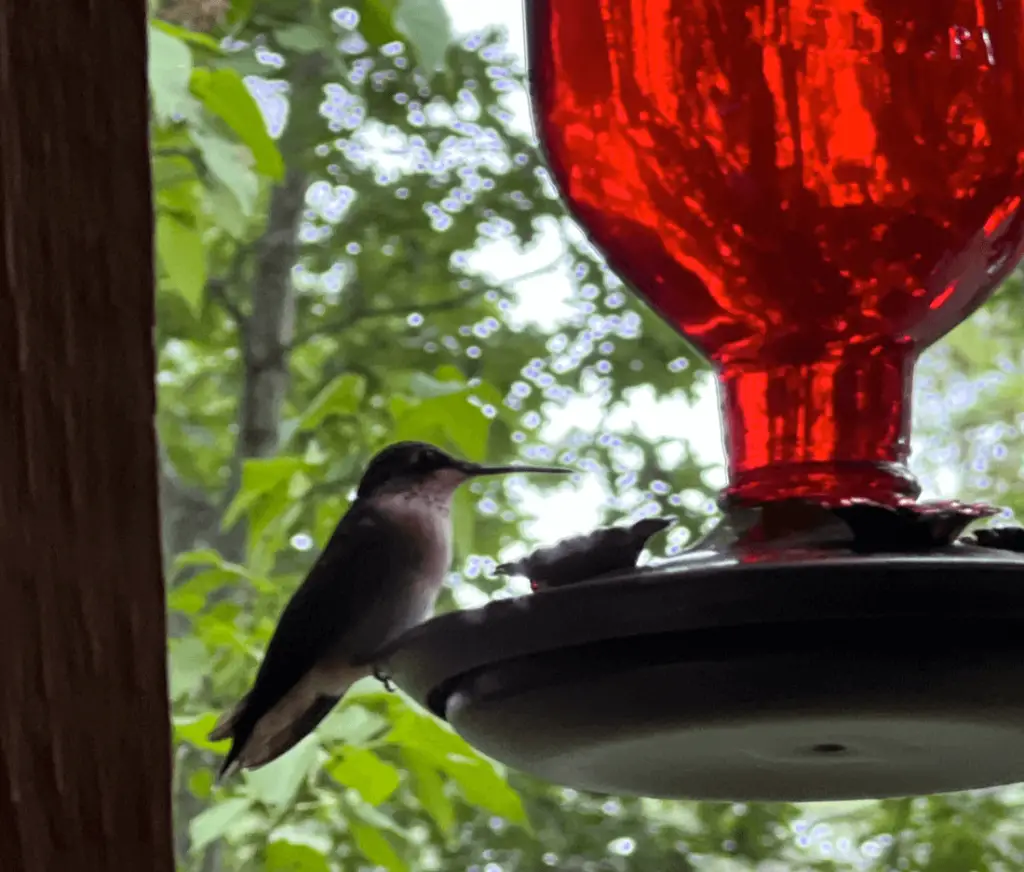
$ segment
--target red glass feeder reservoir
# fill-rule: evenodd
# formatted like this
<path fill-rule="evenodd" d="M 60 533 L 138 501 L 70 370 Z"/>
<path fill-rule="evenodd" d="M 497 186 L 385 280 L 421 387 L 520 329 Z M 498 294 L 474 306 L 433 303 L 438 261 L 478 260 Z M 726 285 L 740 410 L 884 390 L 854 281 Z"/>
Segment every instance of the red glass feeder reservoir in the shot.
<path fill-rule="evenodd" d="M 918 505 L 918 487 L 907 469 L 912 370 L 918 353 L 969 315 L 1024 256 L 1024 0 L 527 0 L 535 113 L 554 177 L 573 213 L 633 290 L 709 357 L 719 378 L 730 474 L 720 529 L 680 560 L 436 619 L 411 633 L 390 659 L 397 680 L 483 751 L 520 768 L 577 788 L 672 797 L 800 800 L 928 793 L 1024 780 L 1024 558 L 953 541 L 969 520 L 990 513 L 985 507 Z"/>
<path fill-rule="evenodd" d="M 657 311 L 705 352 L 718 370 L 727 427 L 732 499 L 754 502 L 790 497 L 868 497 L 889 503 L 917 493 L 907 469 L 910 377 L 916 354 L 967 316 L 1019 260 L 1024 236 L 1024 33 L 1021 3 L 1010 0 L 593 0 L 535 0 L 533 43 L 536 113 L 554 175 L 570 205 L 610 262 Z"/>

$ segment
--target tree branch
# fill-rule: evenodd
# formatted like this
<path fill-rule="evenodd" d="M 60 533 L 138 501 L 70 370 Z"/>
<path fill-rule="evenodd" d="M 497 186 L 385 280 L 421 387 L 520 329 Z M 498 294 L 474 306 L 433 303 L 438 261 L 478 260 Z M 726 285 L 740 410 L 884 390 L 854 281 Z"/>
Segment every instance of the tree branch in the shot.
<path fill-rule="evenodd" d="M 236 248 L 227 272 L 223 278 L 210 279 L 207 283 L 207 291 L 210 298 L 218 303 L 235 321 L 241 331 L 247 327 L 248 317 L 240 305 L 229 296 L 228 289 L 236 286 L 241 278 L 246 260 L 251 252 L 251 248 L 240 243 Z"/>
<path fill-rule="evenodd" d="M 165 448 L 162 444 L 158 446 L 159 472 L 159 491 L 163 548 L 165 571 L 174 555 L 195 548 L 201 541 L 204 532 L 217 529 L 218 508 L 201 489 L 191 487 L 181 480 L 171 462 Z"/>
<path fill-rule="evenodd" d="M 243 339 L 245 373 L 236 461 L 239 465 L 244 458 L 270 456 L 277 452 L 282 408 L 288 388 L 288 356 L 294 332 L 295 297 L 291 274 L 298 252 L 298 232 L 308 180 L 305 172 L 288 170 L 284 183 L 275 189 L 271 198 L 268 229 L 257 245 L 255 279 L 252 286 L 251 311 Z"/>
<path fill-rule="evenodd" d="M 539 277 L 553 271 L 563 264 L 572 260 L 567 253 L 563 252 L 547 264 L 527 271 L 518 275 L 501 280 L 500 284 L 506 286 Z"/>
<path fill-rule="evenodd" d="M 360 311 L 347 313 L 344 317 L 338 316 L 318 325 L 315 329 L 298 333 L 290 346 L 293 349 L 319 336 L 335 336 L 367 320 L 377 318 L 408 316 L 414 314 L 428 315 L 462 308 L 493 289 L 489 287 L 481 287 L 444 299 L 428 303 L 412 303 L 364 309 Z M 510 285 L 543 275 L 554 270 L 566 260 L 567 256 L 563 253 L 558 258 L 547 264 L 501 281 L 500 285 Z"/>

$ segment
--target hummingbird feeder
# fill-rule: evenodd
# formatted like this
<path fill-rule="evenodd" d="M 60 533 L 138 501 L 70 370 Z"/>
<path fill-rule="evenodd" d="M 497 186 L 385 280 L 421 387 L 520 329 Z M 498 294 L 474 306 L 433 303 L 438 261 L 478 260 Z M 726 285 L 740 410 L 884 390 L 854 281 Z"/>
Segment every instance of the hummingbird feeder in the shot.
<path fill-rule="evenodd" d="M 530 0 L 528 14 L 534 111 L 552 172 L 570 208 L 612 265 L 653 309 L 706 354 L 718 375 L 730 481 L 721 498 L 724 519 L 708 538 L 674 561 L 437 617 L 409 633 L 387 660 L 396 682 L 489 756 L 562 785 L 611 793 L 726 800 L 815 800 L 924 794 L 1024 781 L 1024 556 L 956 539 L 968 522 L 993 512 L 986 506 L 918 503 L 918 486 L 908 470 L 911 381 L 917 355 L 976 309 L 1024 255 L 1024 0 Z"/>

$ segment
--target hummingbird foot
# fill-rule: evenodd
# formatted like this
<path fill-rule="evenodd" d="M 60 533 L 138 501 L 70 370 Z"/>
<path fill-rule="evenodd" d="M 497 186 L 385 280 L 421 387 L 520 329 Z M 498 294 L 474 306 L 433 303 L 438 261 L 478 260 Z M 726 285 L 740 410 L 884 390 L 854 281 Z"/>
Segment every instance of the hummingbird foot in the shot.
<path fill-rule="evenodd" d="M 373 676 L 383 685 L 385 690 L 390 693 L 395 691 L 395 686 L 392 681 L 390 675 L 387 674 L 381 666 L 378 665 L 373 667 Z"/>

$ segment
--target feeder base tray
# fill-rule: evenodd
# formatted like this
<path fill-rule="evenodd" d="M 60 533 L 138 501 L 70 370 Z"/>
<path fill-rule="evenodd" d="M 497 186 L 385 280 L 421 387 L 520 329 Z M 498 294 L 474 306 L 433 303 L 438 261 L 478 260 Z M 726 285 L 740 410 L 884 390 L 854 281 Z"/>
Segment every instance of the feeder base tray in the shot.
<path fill-rule="evenodd" d="M 480 751 L 513 767 L 565 786 L 615 794 L 712 800 L 811 801 L 927 794 L 1024 781 L 1024 556 L 957 544 L 923 554 L 871 555 L 812 549 L 774 551 L 770 560 L 745 562 L 714 552 L 695 553 L 672 563 L 440 616 L 407 634 L 386 661 L 397 684 L 451 725 Z"/>

